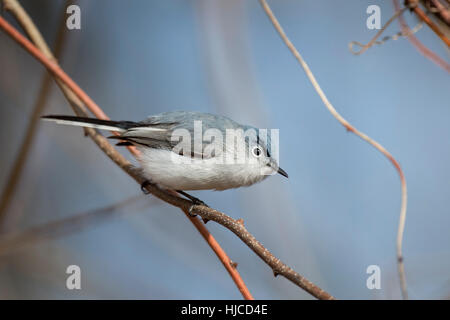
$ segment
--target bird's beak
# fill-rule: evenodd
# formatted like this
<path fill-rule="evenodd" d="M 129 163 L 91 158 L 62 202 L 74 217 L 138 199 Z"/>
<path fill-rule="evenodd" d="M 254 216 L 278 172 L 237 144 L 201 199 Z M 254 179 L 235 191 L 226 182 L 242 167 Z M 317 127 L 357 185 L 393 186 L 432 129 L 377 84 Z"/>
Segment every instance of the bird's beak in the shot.
<path fill-rule="evenodd" d="M 283 176 L 287 178 L 288 178 L 288 175 L 286 171 L 285 171 L 280 167 L 279 167 L 277 172 Z"/>

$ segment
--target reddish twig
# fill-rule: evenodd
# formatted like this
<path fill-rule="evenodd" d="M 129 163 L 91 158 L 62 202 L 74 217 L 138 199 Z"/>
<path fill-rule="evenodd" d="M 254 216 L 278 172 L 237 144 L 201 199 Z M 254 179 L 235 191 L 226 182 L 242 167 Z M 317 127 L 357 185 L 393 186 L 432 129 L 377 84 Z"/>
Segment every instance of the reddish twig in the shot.
<path fill-rule="evenodd" d="M 404 15 L 400 15 L 398 19 L 403 33 L 406 34 L 409 40 L 418 51 L 424 56 L 446 71 L 450 73 L 450 64 L 441 58 L 432 51 L 422 44 L 418 39 L 411 31 L 406 22 L 403 16 Z M 401 10 L 399 0 L 393 0 L 394 7 L 396 11 Z"/>
<path fill-rule="evenodd" d="M 401 184 L 401 205 L 399 223 L 397 237 L 397 262 L 399 270 L 401 287 L 405 297 L 407 297 L 406 288 L 406 281 L 404 273 L 404 268 L 402 252 L 402 243 L 407 207 L 407 188 L 405 176 L 397 160 L 380 144 L 365 134 L 354 127 L 344 118 L 340 115 L 330 102 L 321 88 L 311 70 L 294 45 L 289 39 L 275 16 L 265 0 L 260 0 L 261 5 L 281 38 L 291 52 L 300 64 L 304 70 L 311 83 L 329 112 L 349 131 L 355 134 L 370 144 L 383 154 L 393 165 L 398 172 Z"/>
<path fill-rule="evenodd" d="M 450 39 L 445 36 L 444 34 L 439 28 L 426 14 L 417 4 L 417 0 L 413 1 L 409 0 L 406 0 L 405 3 L 411 7 L 411 8 L 421 20 L 425 22 L 434 32 L 447 46 L 448 47 L 450 47 Z"/>
<path fill-rule="evenodd" d="M 432 3 L 437 10 L 439 15 L 438 15 L 446 24 L 450 26 L 450 9 L 446 8 L 439 0 L 431 0 Z"/>

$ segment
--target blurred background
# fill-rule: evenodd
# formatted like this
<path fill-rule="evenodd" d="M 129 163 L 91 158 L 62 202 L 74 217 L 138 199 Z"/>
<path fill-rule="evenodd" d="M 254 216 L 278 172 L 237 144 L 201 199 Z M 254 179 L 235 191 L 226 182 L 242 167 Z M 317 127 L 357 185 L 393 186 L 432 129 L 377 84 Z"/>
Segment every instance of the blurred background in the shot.
<path fill-rule="evenodd" d="M 400 183 L 395 169 L 378 151 L 347 131 L 328 113 L 297 62 L 286 48 L 256 0 L 126 1 L 74 0 L 81 10 L 81 30 L 65 30 L 59 64 L 114 120 L 140 120 L 152 114 L 174 110 L 192 110 L 222 114 L 260 128 L 280 128 L 280 164 L 289 174 L 289 180 L 277 175 L 251 187 L 220 192 L 206 191 L 192 192 L 214 208 L 245 221 L 248 230 L 281 260 L 339 299 L 401 299 L 395 254 L 395 243 L 400 205 Z M 39 122 L 20 178 L 4 209 L 0 240 L 0 299 L 241 299 L 240 293 L 213 252 L 180 210 L 140 191 L 139 186 L 107 158 L 80 129 Z M 448 73 L 420 55 L 406 38 L 373 47 L 358 57 L 348 50 L 349 41 L 368 42 L 377 32 L 366 27 L 368 5 L 380 5 L 382 25 L 395 13 L 392 1 L 315 1 L 272 1 L 268 2 L 290 38 L 305 58 L 331 102 L 353 125 L 381 143 L 399 160 L 407 178 L 409 200 L 404 242 L 405 267 L 410 299 L 445 299 L 450 297 L 450 94 Z M 45 69 L 4 33 L 0 32 L 0 182 L 4 192 L 45 76 Z M 271 270 L 230 231 L 210 221 L 207 226 L 237 266 L 252 295 L 258 299 L 310 299 L 312 297 L 282 277 L 274 278 Z M 23 5 L 41 31 L 47 42 L 53 47 L 66 15 L 66 0 L 22 1 Z M 43 114 L 73 114 L 58 87 L 52 83 Z M 449 51 L 430 29 L 424 26 L 416 35 L 431 50 L 448 61 Z M 81 290 L 66 289 L 66 267 L 75 264 L 81 267 Z M 381 290 L 369 290 L 366 286 L 368 265 L 381 267 Z M 401 30 L 397 20 L 384 33 L 391 36 Z M 411 28 L 419 21 L 408 11 L 404 15 Z M 19 28 L 11 15 L 4 11 L 3 16 Z"/>

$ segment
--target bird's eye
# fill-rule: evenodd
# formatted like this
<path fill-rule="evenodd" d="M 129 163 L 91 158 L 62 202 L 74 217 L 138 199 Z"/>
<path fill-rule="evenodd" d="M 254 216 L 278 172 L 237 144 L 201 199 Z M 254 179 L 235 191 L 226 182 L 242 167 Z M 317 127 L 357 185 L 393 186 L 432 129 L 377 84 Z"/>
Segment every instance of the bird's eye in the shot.
<path fill-rule="evenodd" d="M 263 153 L 261 148 L 257 146 L 255 146 L 252 150 L 253 155 L 256 157 L 260 157 L 262 153 Z"/>

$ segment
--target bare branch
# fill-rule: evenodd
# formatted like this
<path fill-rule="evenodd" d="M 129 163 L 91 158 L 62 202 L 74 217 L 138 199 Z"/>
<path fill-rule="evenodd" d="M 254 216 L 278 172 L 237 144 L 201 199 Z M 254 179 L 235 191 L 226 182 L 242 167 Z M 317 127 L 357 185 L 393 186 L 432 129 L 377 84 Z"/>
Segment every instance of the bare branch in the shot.
<path fill-rule="evenodd" d="M 435 8 L 438 15 L 449 27 L 450 25 L 450 9 L 446 8 L 439 0 L 431 0 L 431 2 Z M 424 3 L 428 6 L 431 6 L 430 3 L 426 2 Z"/>
<path fill-rule="evenodd" d="M 439 28 L 426 14 L 419 6 L 418 4 L 418 0 L 405 0 L 405 4 L 411 8 L 421 20 L 425 22 L 433 31 L 447 46 L 448 47 L 450 47 L 450 39 L 445 36 L 445 35 Z"/>
<path fill-rule="evenodd" d="M 450 64 L 449 64 L 421 43 L 414 35 L 411 31 L 406 22 L 402 14 L 399 17 L 399 22 L 401 26 L 403 33 L 408 35 L 408 39 L 416 48 L 421 54 L 427 58 L 446 71 L 450 73 Z M 400 5 L 398 0 L 392 0 L 396 11 L 400 11 Z"/>

